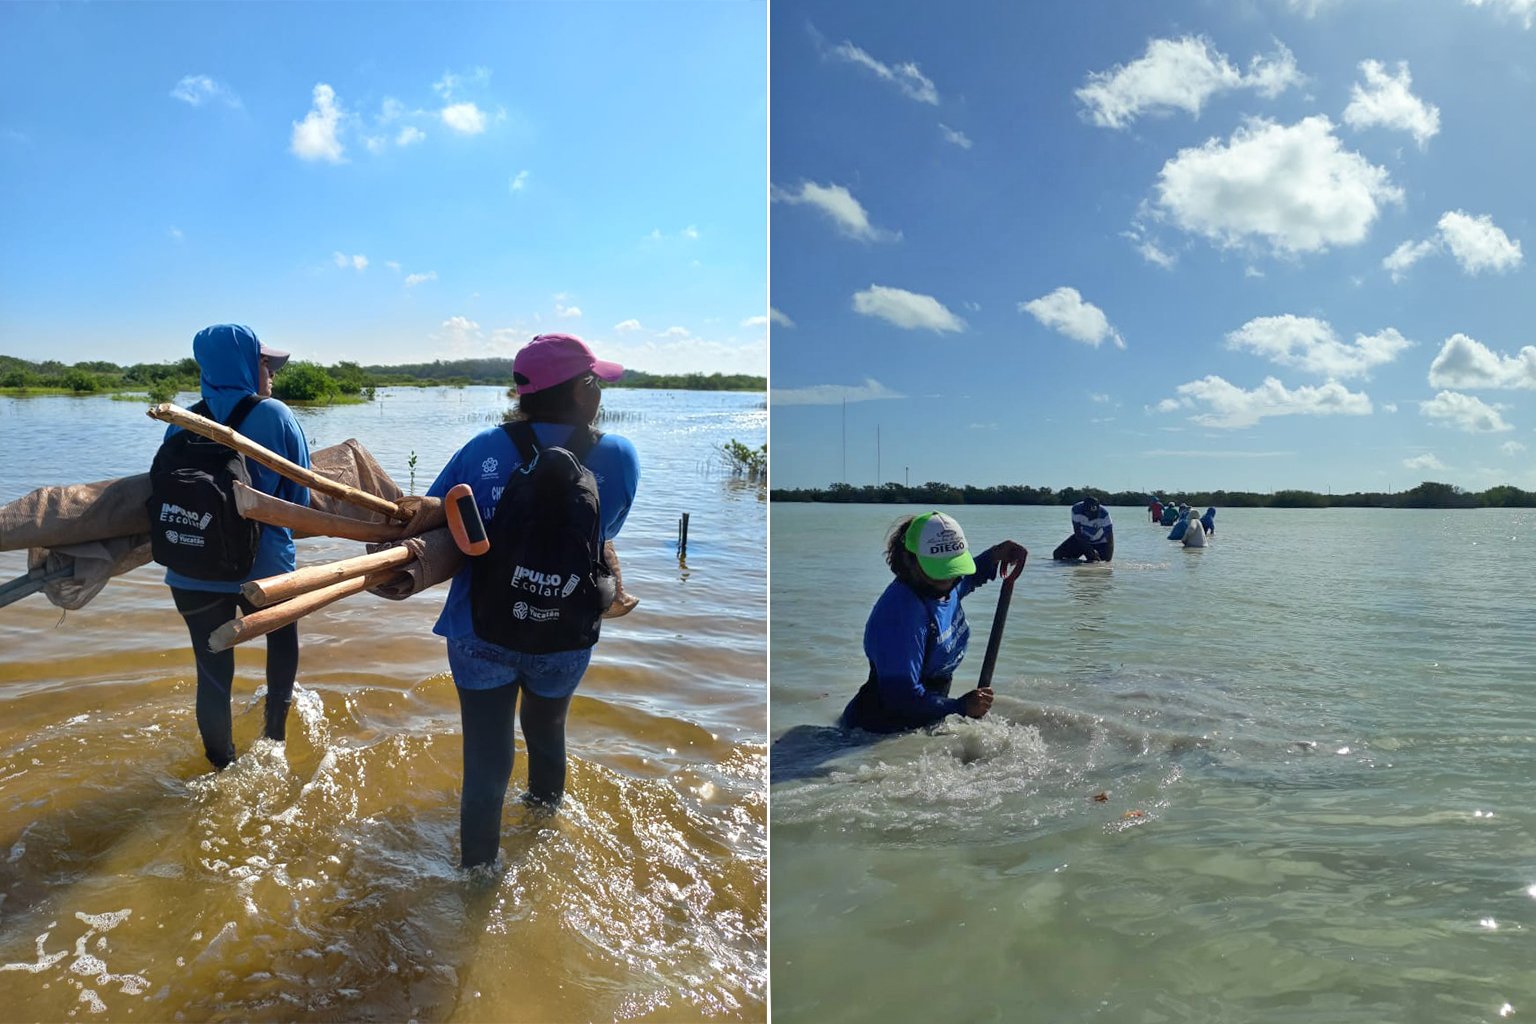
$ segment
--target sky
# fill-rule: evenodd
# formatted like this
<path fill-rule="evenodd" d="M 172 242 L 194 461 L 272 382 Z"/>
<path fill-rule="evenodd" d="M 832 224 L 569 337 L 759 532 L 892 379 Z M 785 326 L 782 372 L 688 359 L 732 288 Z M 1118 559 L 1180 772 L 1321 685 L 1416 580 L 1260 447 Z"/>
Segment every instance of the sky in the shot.
<path fill-rule="evenodd" d="M 774 0 L 771 9 L 771 481 L 775 488 L 890 482 L 1102 487 L 1112 490 L 1401 491 L 1429 479 L 1476 491 L 1505 483 L 1536 490 L 1536 169 L 1536 0 L 1077 0 L 1057 3 Z"/>
<path fill-rule="evenodd" d="M 0 353 L 36 360 L 167 361 L 189 356 L 192 335 L 211 322 L 241 322 L 299 359 L 386 364 L 511 354 L 537 332 L 560 331 L 584 337 L 605 357 L 648 372 L 767 373 L 767 23 L 764 3 L 504 3 L 8 3 L 0 16 Z"/>

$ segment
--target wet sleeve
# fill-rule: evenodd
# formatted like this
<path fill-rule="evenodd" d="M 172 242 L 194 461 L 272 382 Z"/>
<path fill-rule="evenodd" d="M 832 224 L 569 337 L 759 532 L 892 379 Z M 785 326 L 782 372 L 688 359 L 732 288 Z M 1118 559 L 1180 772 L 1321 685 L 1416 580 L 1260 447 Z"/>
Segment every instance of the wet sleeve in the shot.
<path fill-rule="evenodd" d="M 874 670 L 882 704 L 890 711 L 923 723 L 935 722 L 949 715 L 961 712 L 962 702 L 930 692 L 921 683 L 929 626 L 925 609 L 917 601 L 897 602 L 881 600 L 872 613 L 865 630 L 865 652 Z"/>

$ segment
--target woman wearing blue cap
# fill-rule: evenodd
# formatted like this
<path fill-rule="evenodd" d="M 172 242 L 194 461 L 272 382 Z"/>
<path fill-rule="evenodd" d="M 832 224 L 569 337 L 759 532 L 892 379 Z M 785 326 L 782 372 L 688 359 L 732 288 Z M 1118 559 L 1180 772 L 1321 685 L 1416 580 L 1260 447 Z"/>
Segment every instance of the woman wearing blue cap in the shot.
<path fill-rule="evenodd" d="M 883 733 L 903 731 L 933 724 L 954 713 L 980 719 L 990 708 L 994 699 L 991 688 L 974 689 L 955 699 L 949 696 L 953 676 L 964 656 L 970 633 L 960 602 L 975 589 L 1028 557 L 1025 548 L 1008 539 L 972 558 L 958 522 L 942 512 L 931 512 L 899 520 L 887 539 L 886 559 L 895 577 L 871 610 L 864 634 L 864 649 L 870 668 L 868 679 L 845 708 L 840 721 L 844 727 Z"/>

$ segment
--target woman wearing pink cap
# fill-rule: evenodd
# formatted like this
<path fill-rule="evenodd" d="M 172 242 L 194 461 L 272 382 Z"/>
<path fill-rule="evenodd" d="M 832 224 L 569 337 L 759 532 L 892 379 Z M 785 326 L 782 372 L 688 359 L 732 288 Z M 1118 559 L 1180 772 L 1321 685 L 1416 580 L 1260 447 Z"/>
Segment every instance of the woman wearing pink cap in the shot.
<path fill-rule="evenodd" d="M 540 652 L 513 649 L 485 638 L 488 618 L 528 617 L 528 605 L 509 596 L 492 604 L 482 596 L 477 607 L 471 596 L 474 568 L 481 555 L 456 573 L 434 632 L 446 638 L 449 661 L 460 703 L 464 738 L 464 785 L 460 803 L 462 863 L 466 868 L 493 863 L 497 857 L 502 810 L 513 768 L 515 711 L 521 722 L 529 761 L 527 802 L 554 809 L 562 799 L 566 774 L 565 723 L 570 701 L 589 663 L 597 626 L 572 648 Z M 442 497 L 458 483 L 469 484 L 487 529 L 494 534 L 496 508 L 514 472 L 533 470 L 535 461 L 567 452 L 595 476 L 602 540 L 612 540 L 624 524 L 638 486 L 639 462 L 633 445 L 626 439 L 594 430 L 601 399 L 601 381 L 617 381 L 624 371 L 619 364 L 597 359 L 582 340 L 569 335 L 547 334 L 536 337 L 516 354 L 513 366 L 519 404 L 510 422 L 481 431 L 453 456 L 429 489 L 429 496 Z M 549 589 L 547 578 L 524 577 L 510 585 Z M 523 444 L 534 452 L 525 460 Z"/>
<path fill-rule="evenodd" d="M 909 730 L 935 723 L 954 713 L 980 719 L 989 711 L 994 697 L 991 688 L 973 689 L 959 698 L 949 698 L 953 675 L 965 654 L 970 632 L 960 602 L 977 588 L 1028 557 L 1026 549 L 1008 539 L 972 558 L 960 525 L 949 515 L 936 511 L 901 519 L 887 538 L 886 559 L 895 577 L 875 604 L 865 627 L 864 647 L 870 668 L 868 679 L 846 707 L 840 720 L 843 727 L 885 733 Z"/>

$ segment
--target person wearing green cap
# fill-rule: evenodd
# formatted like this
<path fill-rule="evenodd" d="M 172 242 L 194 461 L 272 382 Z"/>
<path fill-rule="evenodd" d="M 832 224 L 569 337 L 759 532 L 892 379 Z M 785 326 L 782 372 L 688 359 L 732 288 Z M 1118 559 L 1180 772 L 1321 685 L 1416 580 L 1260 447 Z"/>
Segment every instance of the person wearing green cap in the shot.
<path fill-rule="evenodd" d="M 875 604 L 865 627 L 864 648 L 870 669 L 867 680 L 846 707 L 839 721 L 843 727 L 887 734 L 924 727 L 953 714 L 982 718 L 992 706 L 992 689 L 974 689 L 955 699 L 949 696 L 953 676 L 965 654 L 970 632 L 960 602 L 978 587 L 1027 558 L 1027 551 L 1015 541 L 1006 540 L 972 557 L 959 524 L 952 517 L 937 511 L 900 519 L 887 538 L 886 559 L 895 577 Z"/>

